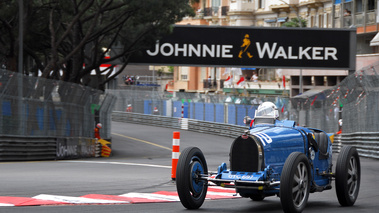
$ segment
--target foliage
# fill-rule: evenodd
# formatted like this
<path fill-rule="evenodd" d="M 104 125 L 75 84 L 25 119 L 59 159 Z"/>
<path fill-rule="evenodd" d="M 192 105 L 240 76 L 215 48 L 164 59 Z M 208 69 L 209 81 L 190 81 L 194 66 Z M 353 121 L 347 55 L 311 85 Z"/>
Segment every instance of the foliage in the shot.
<path fill-rule="evenodd" d="M 38 70 L 42 73 L 42 77 L 62 80 L 86 85 L 90 83 L 90 72 L 95 69 L 98 78 L 100 87 L 120 73 L 127 64 L 129 56 L 139 50 L 150 46 L 158 39 L 172 31 L 172 25 L 179 21 L 185 16 L 194 15 L 193 10 L 190 6 L 188 0 L 60 0 L 34 0 L 32 1 L 24 1 L 24 62 L 34 62 L 32 63 L 24 63 L 25 74 L 38 75 Z M 1 0 L 0 5 L 0 65 L 10 70 L 17 70 L 19 14 L 18 0 Z M 99 70 L 101 64 L 113 64 L 117 62 L 124 64 L 116 75 L 110 76 L 111 72 Z M 111 57 L 105 58 L 110 53 Z"/>
<path fill-rule="evenodd" d="M 301 27 L 306 27 L 307 25 L 307 20 L 300 17 L 300 21 L 299 23 L 299 19 L 297 18 L 293 18 L 289 21 L 284 23 L 283 26 L 286 27 L 300 27 L 300 23 L 301 21 Z"/>
<path fill-rule="evenodd" d="M 175 72 L 174 71 L 174 67 L 172 66 L 168 66 L 168 71 L 171 73 Z"/>

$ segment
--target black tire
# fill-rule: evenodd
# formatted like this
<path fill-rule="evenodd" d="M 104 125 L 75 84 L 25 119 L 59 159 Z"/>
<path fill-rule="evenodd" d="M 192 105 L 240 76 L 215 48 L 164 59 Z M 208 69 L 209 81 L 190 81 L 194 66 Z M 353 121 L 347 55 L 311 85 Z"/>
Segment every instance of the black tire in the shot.
<path fill-rule="evenodd" d="M 202 152 L 199 148 L 195 147 L 191 147 L 184 149 L 179 158 L 177 166 L 176 177 L 176 185 L 178 194 L 181 202 L 184 207 L 188 209 L 196 209 L 200 208 L 204 201 L 206 196 L 208 185 L 207 181 L 197 179 L 197 174 L 208 174 L 207 165 L 204 156 Z"/>
<path fill-rule="evenodd" d="M 336 192 L 338 200 L 341 206 L 353 206 L 358 196 L 360 186 L 361 174 L 361 169 L 359 156 L 357 151 L 354 147 L 348 146 L 344 146 L 341 150 L 337 160 L 336 166 L 335 179 Z"/>
<path fill-rule="evenodd" d="M 285 163 L 282 171 L 280 183 L 280 198 L 282 207 L 284 212 L 298 213 L 303 211 L 307 203 L 310 191 L 311 175 L 309 162 L 305 154 L 299 152 L 295 152 L 290 154 Z"/>

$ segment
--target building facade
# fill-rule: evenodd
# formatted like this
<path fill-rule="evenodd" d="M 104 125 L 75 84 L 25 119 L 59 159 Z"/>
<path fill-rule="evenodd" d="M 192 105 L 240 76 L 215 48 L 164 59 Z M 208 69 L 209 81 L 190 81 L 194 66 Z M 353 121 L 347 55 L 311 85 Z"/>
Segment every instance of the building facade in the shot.
<path fill-rule="evenodd" d="M 297 18 L 306 20 L 306 27 L 319 28 L 357 28 L 357 52 L 356 69 L 358 70 L 379 60 L 379 24 L 379 16 L 377 10 L 379 0 L 199 0 L 193 2 L 193 7 L 196 12 L 196 16 L 187 18 L 177 24 L 188 25 L 233 26 L 280 27 L 285 23 Z M 244 87 L 251 90 L 280 88 L 283 74 L 290 81 L 285 85 L 292 97 L 309 90 L 323 90 L 331 87 L 342 81 L 352 70 L 316 70 L 284 69 L 246 68 L 238 75 L 233 75 L 234 84 L 245 77 L 246 83 Z M 228 78 L 228 69 L 223 67 L 175 67 L 173 82 L 168 86 L 168 90 L 175 91 L 198 92 L 229 92 L 223 82 Z M 255 72 L 259 78 L 258 83 L 249 81 Z"/>

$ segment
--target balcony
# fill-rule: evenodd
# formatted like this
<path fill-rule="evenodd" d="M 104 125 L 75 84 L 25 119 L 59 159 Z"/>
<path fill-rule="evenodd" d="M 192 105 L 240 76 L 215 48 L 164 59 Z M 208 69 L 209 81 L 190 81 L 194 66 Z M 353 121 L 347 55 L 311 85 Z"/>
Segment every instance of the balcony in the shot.
<path fill-rule="evenodd" d="M 204 79 L 203 82 L 203 88 L 209 90 L 214 90 L 212 91 L 217 90 L 217 82 L 214 80 L 213 79 L 210 83 L 208 80 L 209 79 Z"/>
<path fill-rule="evenodd" d="M 207 7 L 209 8 L 205 8 L 204 13 L 204 19 L 214 19 L 215 17 L 219 17 L 218 13 L 219 13 L 220 8 L 218 7 Z"/>
<path fill-rule="evenodd" d="M 221 16 L 227 16 L 230 8 L 229 6 L 222 6 L 221 9 Z"/>
<path fill-rule="evenodd" d="M 229 15 L 232 15 L 244 13 L 253 13 L 254 11 L 254 5 L 253 1 L 235 1 L 230 3 Z"/>
<path fill-rule="evenodd" d="M 213 15 L 212 8 L 210 7 L 206 8 L 204 10 L 204 17 L 212 17 Z"/>
<path fill-rule="evenodd" d="M 369 11 L 365 14 L 367 14 L 366 20 L 366 24 L 368 25 L 372 25 L 376 23 L 376 15 L 375 11 Z"/>
<path fill-rule="evenodd" d="M 217 7 L 209 7 L 204 9 L 204 19 L 210 20 L 215 20 L 224 18 L 228 15 L 229 7 L 230 6 L 221 6 Z"/>
<path fill-rule="evenodd" d="M 323 6 L 323 2 L 325 1 L 322 0 L 300 0 L 299 5 L 300 6 L 307 6 L 309 8 L 316 8 L 321 7 Z"/>

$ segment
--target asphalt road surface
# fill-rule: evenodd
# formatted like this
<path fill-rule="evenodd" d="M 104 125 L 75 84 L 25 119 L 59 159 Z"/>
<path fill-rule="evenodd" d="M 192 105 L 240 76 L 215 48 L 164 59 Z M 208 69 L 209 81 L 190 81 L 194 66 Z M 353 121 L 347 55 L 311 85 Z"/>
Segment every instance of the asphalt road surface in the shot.
<path fill-rule="evenodd" d="M 0 199 L 6 197 L 17 197 L 29 198 L 44 195 L 51 195 L 73 197 L 78 197 L 86 195 L 121 195 L 129 193 L 152 193 L 161 191 L 176 192 L 175 184 L 171 179 L 171 160 L 172 136 L 174 131 L 181 131 L 181 150 L 190 146 L 197 146 L 202 150 L 206 158 L 209 170 L 215 170 L 223 162 L 228 163 L 228 155 L 232 138 L 223 137 L 180 130 L 116 122 L 112 122 L 112 156 L 108 158 L 96 158 L 59 161 L 7 162 L 0 163 Z M 324 192 L 311 194 L 305 212 L 377 212 L 379 205 L 379 186 L 376 182 L 379 176 L 379 160 L 361 158 L 362 174 L 361 187 L 357 203 L 352 207 L 340 207 L 334 189 Z M 95 212 L 189 212 L 179 202 L 159 203 L 120 204 L 88 205 L 78 205 L 8 206 L 0 206 L 0 213 L 15 212 L 41 213 Z M 268 197 L 264 201 L 256 202 L 243 198 L 215 200 L 206 200 L 200 209 L 192 212 L 282 212 L 279 197 Z M 335 161 L 338 155 L 333 155 Z"/>

